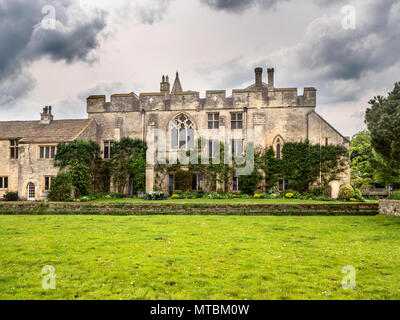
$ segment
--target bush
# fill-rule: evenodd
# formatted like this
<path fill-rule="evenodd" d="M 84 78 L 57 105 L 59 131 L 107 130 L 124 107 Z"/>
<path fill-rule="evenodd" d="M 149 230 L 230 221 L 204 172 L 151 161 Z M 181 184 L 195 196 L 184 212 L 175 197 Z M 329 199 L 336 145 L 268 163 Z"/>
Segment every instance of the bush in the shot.
<path fill-rule="evenodd" d="M 18 193 L 19 192 L 8 192 L 4 194 L 4 197 L 5 201 L 17 201 L 19 200 Z"/>
<path fill-rule="evenodd" d="M 360 190 L 356 188 L 354 190 L 354 198 L 359 201 L 365 201 Z"/>
<path fill-rule="evenodd" d="M 56 177 L 53 180 L 51 184 L 50 191 L 48 195 L 49 200 L 56 201 L 65 201 L 70 200 L 72 191 L 72 184 L 70 174 L 67 172 L 63 171 L 58 173 Z"/>
<path fill-rule="evenodd" d="M 258 199 L 262 196 L 260 194 L 256 193 L 255 195 L 254 193 L 254 198 Z"/>
<path fill-rule="evenodd" d="M 122 193 L 118 192 L 114 193 L 112 193 L 110 194 L 110 198 L 115 199 L 121 199 L 125 197 L 126 196 Z"/>
<path fill-rule="evenodd" d="M 289 199 L 293 198 L 294 194 L 290 192 L 289 192 L 285 194 L 285 198 Z"/>
<path fill-rule="evenodd" d="M 354 198 L 355 196 L 355 192 L 352 186 L 348 185 L 343 185 L 339 188 L 338 199 L 342 200 L 346 200 L 347 202 L 350 198 Z"/>
<path fill-rule="evenodd" d="M 169 198 L 172 199 L 180 199 L 180 195 L 178 194 L 174 194 Z"/>
<path fill-rule="evenodd" d="M 400 200 L 400 191 L 396 191 L 392 193 L 388 198 L 388 199 L 393 200 Z"/>

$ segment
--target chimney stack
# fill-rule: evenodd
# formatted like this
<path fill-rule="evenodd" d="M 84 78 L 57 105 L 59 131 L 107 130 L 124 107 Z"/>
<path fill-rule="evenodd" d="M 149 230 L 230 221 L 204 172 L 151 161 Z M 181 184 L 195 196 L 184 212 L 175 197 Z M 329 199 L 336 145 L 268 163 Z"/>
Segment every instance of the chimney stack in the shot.
<path fill-rule="evenodd" d="M 261 88 L 262 86 L 262 77 L 263 69 L 259 67 L 258 66 L 255 70 L 255 84 L 257 88 Z"/>
<path fill-rule="evenodd" d="M 167 75 L 166 78 L 163 74 L 162 78 L 162 82 L 160 84 L 160 92 L 165 94 L 165 98 L 167 99 L 169 98 L 170 90 L 169 78 Z"/>
<path fill-rule="evenodd" d="M 268 68 L 268 89 L 274 89 L 274 68 Z"/>
<path fill-rule="evenodd" d="M 41 118 L 40 123 L 43 124 L 51 124 L 49 123 L 53 120 L 53 116 L 51 112 L 52 111 L 52 107 L 50 106 L 46 106 L 43 108 L 43 112 L 41 114 Z"/>

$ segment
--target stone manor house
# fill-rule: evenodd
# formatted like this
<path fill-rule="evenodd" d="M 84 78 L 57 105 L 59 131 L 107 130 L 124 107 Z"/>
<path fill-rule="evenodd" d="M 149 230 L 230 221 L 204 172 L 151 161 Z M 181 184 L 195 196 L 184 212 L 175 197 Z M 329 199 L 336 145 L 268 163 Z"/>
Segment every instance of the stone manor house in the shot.
<path fill-rule="evenodd" d="M 231 140 L 232 153 L 243 153 L 246 145 L 246 129 L 254 129 L 254 146 L 264 148 L 273 146 L 277 158 L 281 156 L 282 147 L 286 141 L 296 142 L 308 140 L 313 144 L 331 144 L 342 145 L 349 149 L 349 138 L 343 136 L 319 115 L 315 112 L 316 104 L 316 88 L 304 88 L 303 94 L 299 96 L 296 88 L 276 88 L 274 82 L 274 69 L 268 69 L 268 83 L 263 83 L 263 68 L 255 68 L 255 83 L 244 89 L 232 89 L 232 95 L 227 97 L 225 90 L 210 90 L 205 92 L 205 98 L 201 98 L 199 92 L 183 90 L 178 74 L 171 89 L 168 76 L 162 76 L 159 92 L 135 94 L 112 94 L 109 102 L 104 95 L 91 96 L 87 98 L 87 107 L 88 119 L 66 120 L 54 120 L 51 107 L 44 107 L 40 120 L 28 121 L 0 121 L 0 198 L 6 191 L 18 191 L 20 198 L 31 200 L 45 200 L 53 177 L 57 175 L 58 169 L 53 165 L 57 142 L 70 142 L 77 139 L 97 141 L 102 148 L 102 155 L 106 160 L 111 157 L 112 143 L 123 137 L 128 137 L 146 140 L 151 129 L 160 129 L 166 132 L 167 153 L 177 152 L 180 148 L 187 148 L 194 140 L 193 134 L 204 129 L 210 129 L 213 137 L 219 137 L 218 133 L 229 130 L 241 138 Z M 331 183 L 333 197 L 337 196 L 339 185 L 350 183 L 350 168 L 338 180 Z M 155 180 L 154 166 L 148 165 L 146 171 L 146 191 L 153 191 Z M 174 188 L 174 175 L 167 175 L 160 185 L 165 192 Z M 193 174 L 192 190 L 198 190 L 204 187 L 202 175 Z M 240 187 L 238 177 L 233 177 L 228 191 L 239 191 Z M 286 182 L 283 178 L 278 187 L 282 190 L 286 187 Z M 210 154 L 214 145 L 210 139 L 207 144 Z M 132 186 L 127 185 L 126 193 L 133 193 Z"/>

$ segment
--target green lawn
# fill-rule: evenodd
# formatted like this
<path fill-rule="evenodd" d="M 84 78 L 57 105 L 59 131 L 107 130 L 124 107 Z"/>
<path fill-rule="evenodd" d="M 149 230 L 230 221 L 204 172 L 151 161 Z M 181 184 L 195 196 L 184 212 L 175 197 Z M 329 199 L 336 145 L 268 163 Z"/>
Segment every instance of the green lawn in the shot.
<path fill-rule="evenodd" d="M 400 221 L 398 217 L 384 216 L 290 217 L 206 216 L 34 216 L 0 216 L 0 299 L 400 299 Z M 44 265 L 53 265 L 56 270 L 56 290 L 43 290 L 41 286 L 41 270 Z M 346 290 L 341 287 L 342 266 L 351 265 L 357 269 L 355 290 Z"/>

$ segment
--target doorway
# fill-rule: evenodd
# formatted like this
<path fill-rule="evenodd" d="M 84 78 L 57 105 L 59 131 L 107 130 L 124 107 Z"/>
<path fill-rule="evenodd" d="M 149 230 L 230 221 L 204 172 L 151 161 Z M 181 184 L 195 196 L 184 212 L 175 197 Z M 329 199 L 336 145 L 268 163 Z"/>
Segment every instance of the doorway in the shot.
<path fill-rule="evenodd" d="M 34 201 L 35 199 L 35 185 L 31 182 L 30 182 L 27 189 L 28 195 L 27 199 L 30 201 Z"/>

